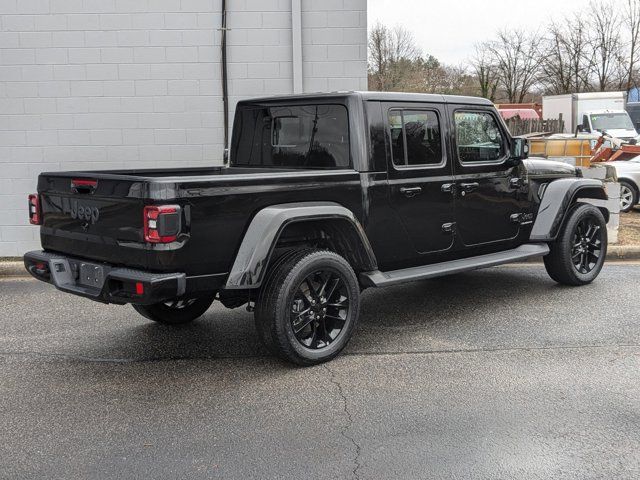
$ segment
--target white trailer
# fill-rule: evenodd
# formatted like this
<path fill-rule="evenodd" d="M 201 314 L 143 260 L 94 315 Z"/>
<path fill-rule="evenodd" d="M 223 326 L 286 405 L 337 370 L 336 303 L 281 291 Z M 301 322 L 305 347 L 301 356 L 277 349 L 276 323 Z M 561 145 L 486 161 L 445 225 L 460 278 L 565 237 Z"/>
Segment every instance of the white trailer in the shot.
<path fill-rule="evenodd" d="M 604 130 L 613 136 L 621 138 L 636 138 L 637 134 L 629 117 L 625 110 L 626 98 L 626 92 L 595 92 L 593 93 L 586 93 L 546 96 L 542 98 L 544 119 L 558 119 L 561 113 L 564 121 L 564 133 L 575 133 L 578 126 L 582 125 L 580 132 L 599 135 Z"/>

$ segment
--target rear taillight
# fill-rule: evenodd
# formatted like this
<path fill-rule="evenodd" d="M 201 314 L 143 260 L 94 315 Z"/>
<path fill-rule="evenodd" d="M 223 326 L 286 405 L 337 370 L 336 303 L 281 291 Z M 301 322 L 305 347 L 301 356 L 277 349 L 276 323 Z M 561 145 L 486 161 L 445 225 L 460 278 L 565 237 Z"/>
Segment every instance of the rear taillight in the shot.
<path fill-rule="evenodd" d="M 181 229 L 181 210 L 180 206 L 172 205 L 166 205 L 164 206 L 146 206 L 144 209 L 144 241 L 151 243 L 168 243 L 176 241 Z"/>
<path fill-rule="evenodd" d="M 36 194 L 32 194 L 28 196 L 29 210 L 29 220 L 31 224 L 36 225 L 40 225 L 42 220 L 41 215 L 39 196 Z"/>

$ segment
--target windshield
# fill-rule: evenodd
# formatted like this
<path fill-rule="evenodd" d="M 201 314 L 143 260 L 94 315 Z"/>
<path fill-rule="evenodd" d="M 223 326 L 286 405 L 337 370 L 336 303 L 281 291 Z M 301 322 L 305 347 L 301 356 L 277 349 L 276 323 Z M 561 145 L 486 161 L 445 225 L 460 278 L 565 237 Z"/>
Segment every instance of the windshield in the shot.
<path fill-rule="evenodd" d="M 592 128 L 595 130 L 601 131 L 621 129 L 628 130 L 633 130 L 634 126 L 628 114 L 626 113 L 606 113 L 602 114 L 595 114 L 591 115 Z"/>
<path fill-rule="evenodd" d="M 232 166 L 286 168 L 327 169 L 346 168 L 350 167 L 348 114 L 345 105 L 317 104 L 319 105 L 265 106 L 242 106 L 238 108 L 235 119 L 231 155 Z"/>

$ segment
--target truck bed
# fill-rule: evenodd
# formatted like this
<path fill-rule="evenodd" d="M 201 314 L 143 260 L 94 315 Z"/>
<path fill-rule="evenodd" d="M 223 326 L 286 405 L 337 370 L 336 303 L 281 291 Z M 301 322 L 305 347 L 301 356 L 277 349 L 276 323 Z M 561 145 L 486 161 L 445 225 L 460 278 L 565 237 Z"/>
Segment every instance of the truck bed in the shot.
<path fill-rule="evenodd" d="M 296 190 L 296 201 L 337 201 L 357 212 L 363 211 L 359 174 L 353 170 L 314 170 L 232 167 L 205 168 L 54 172 L 41 174 L 38 183 L 43 219 L 41 237 L 43 249 L 96 261 L 159 272 L 172 272 L 178 268 L 190 275 L 222 274 L 229 271 L 243 233 L 256 212 L 268 205 L 291 202 L 291 191 Z M 184 230 L 177 241 L 167 244 L 152 244 L 144 242 L 143 227 L 143 210 L 146 205 L 180 205 L 184 216 Z M 95 188 L 75 192 L 72 187 L 73 180 L 95 181 Z M 73 218 L 80 208 L 99 213 L 91 218 Z M 321 183 L 312 180 L 322 178 Z"/>

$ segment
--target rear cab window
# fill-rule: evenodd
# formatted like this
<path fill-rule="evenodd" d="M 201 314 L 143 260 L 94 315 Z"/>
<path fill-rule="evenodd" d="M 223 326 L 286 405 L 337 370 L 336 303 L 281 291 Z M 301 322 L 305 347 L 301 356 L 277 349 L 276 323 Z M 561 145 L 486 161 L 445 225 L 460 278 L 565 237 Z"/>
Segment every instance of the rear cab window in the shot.
<path fill-rule="evenodd" d="M 444 161 L 443 146 L 439 117 L 436 111 L 428 110 L 398 109 L 390 109 L 388 119 L 393 166 L 397 168 L 426 167 L 437 167 L 442 165 Z"/>
<path fill-rule="evenodd" d="M 239 106 L 235 116 L 231 156 L 233 166 L 314 169 L 346 169 L 351 167 L 348 112 L 346 106 L 337 104 L 308 104 L 310 105 L 272 106 Z"/>

